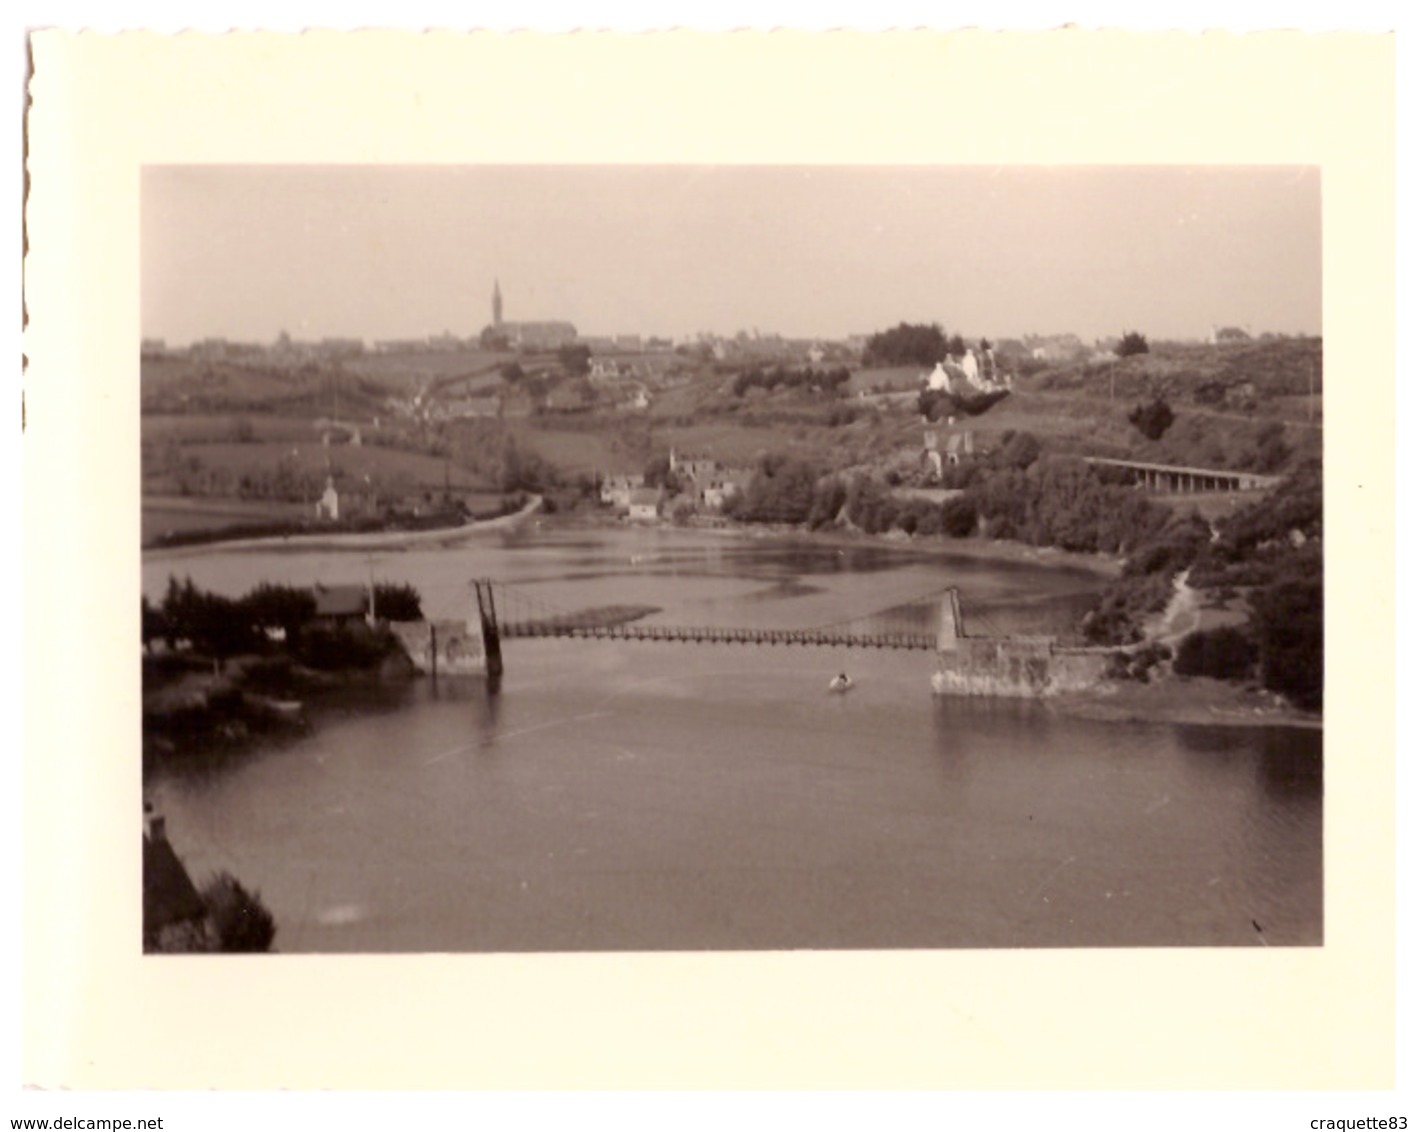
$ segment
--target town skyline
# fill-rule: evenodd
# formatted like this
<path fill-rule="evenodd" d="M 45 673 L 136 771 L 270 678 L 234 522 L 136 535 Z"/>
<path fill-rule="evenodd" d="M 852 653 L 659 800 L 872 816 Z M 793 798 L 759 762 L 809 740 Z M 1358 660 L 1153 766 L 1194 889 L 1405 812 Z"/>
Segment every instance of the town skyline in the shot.
<path fill-rule="evenodd" d="M 1074 333 L 1089 341 L 1136 328 L 1154 339 L 1198 339 L 1220 325 L 1281 334 L 1321 333 L 1319 171 L 1303 167 L 1117 167 L 417 166 L 158 166 L 144 170 L 142 200 L 142 336 L 179 344 L 214 338 L 251 342 L 348 338 L 369 341 L 476 335 L 492 322 L 492 295 L 499 287 L 506 321 L 565 320 L 586 337 L 634 334 L 684 341 L 705 333 L 727 338 L 744 331 L 834 341 L 908 322 L 936 323 L 968 337 Z"/>

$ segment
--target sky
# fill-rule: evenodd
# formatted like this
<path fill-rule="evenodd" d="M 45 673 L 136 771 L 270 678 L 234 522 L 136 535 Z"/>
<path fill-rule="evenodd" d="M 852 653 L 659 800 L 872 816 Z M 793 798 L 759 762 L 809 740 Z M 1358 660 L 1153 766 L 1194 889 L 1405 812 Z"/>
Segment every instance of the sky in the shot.
<path fill-rule="evenodd" d="M 1204 337 L 1215 324 L 1282 333 L 1321 332 L 1320 174 L 1310 167 L 923 167 L 605 166 L 154 166 L 143 170 L 141 227 L 143 335 L 177 345 L 209 336 L 264 343 L 287 331 L 293 338 L 356 337 L 369 341 L 444 333 L 472 337 L 491 321 L 491 293 L 499 282 L 506 320 L 568 319 L 582 335 L 774 332 L 793 337 L 840 338 L 909 322 L 935 322 L 968 338 L 1073 332 L 1088 341 L 1135 329 L 1154 339 Z"/>

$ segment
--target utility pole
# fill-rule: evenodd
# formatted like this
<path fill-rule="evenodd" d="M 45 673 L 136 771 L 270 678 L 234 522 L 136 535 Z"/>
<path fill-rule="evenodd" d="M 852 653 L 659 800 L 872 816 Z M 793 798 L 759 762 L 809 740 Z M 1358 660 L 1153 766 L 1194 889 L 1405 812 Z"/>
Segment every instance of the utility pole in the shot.
<path fill-rule="evenodd" d="M 371 627 L 375 626 L 377 616 L 372 556 L 367 559 L 369 609 L 368 620 Z"/>

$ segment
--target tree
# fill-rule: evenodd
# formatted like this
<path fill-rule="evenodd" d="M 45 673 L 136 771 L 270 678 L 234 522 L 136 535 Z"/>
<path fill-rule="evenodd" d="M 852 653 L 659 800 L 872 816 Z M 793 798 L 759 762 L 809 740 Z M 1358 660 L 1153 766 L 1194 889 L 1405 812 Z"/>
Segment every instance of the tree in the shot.
<path fill-rule="evenodd" d="M 1147 405 L 1136 405 L 1128 417 L 1129 421 L 1150 440 L 1157 441 L 1170 428 L 1174 421 L 1174 415 L 1168 403 L 1159 396 Z"/>
<path fill-rule="evenodd" d="M 872 335 L 863 353 L 864 362 L 869 366 L 916 365 L 931 366 L 943 359 L 947 352 L 947 340 L 939 324 L 908 324 L 903 322 L 895 328 Z"/>
<path fill-rule="evenodd" d="M 832 476 L 824 480 L 816 486 L 807 521 L 810 528 L 818 529 L 835 521 L 847 497 L 847 488 L 839 476 Z"/>
<path fill-rule="evenodd" d="M 558 361 L 566 372 L 573 376 L 578 376 L 588 374 L 591 368 L 590 363 L 591 352 L 588 345 L 572 343 L 558 347 L 557 354 Z"/>
<path fill-rule="evenodd" d="M 1323 576 L 1284 578 L 1261 590 L 1252 600 L 1254 611 L 1252 622 L 1259 648 L 1262 680 L 1266 688 L 1284 695 L 1301 708 L 1316 710 L 1322 706 L 1324 665 Z"/>
<path fill-rule="evenodd" d="M 1211 630 L 1196 631 L 1187 635 L 1180 643 L 1172 669 L 1179 675 L 1197 675 L 1226 680 L 1241 680 L 1248 676 L 1255 663 L 1257 652 L 1255 644 L 1245 633 L 1233 626 L 1224 626 Z"/>
<path fill-rule="evenodd" d="M 259 893 L 249 892 L 229 873 L 223 871 L 212 878 L 204 888 L 201 894 L 217 936 L 218 951 L 245 953 L 269 951 L 276 931 L 273 917 L 260 900 Z"/>
<path fill-rule="evenodd" d="M 979 516 L 973 503 L 965 496 L 948 498 L 941 506 L 940 526 L 943 533 L 953 538 L 961 538 L 968 537 L 974 533 L 978 524 Z"/>
<path fill-rule="evenodd" d="M 142 643 L 146 650 L 155 639 L 170 637 L 170 630 L 162 611 L 150 604 L 148 598 L 144 594 L 141 605 L 141 621 Z"/>
<path fill-rule="evenodd" d="M 1042 452 L 1042 445 L 1032 433 L 1026 431 L 1009 434 L 997 458 L 1001 467 L 1025 470 L 1033 465 L 1039 458 Z"/>
<path fill-rule="evenodd" d="M 315 598 L 309 590 L 263 582 L 242 599 L 242 604 L 253 627 L 259 630 L 281 629 L 287 641 L 293 641 L 303 626 L 313 619 L 316 611 Z"/>
<path fill-rule="evenodd" d="M 732 515 L 748 521 L 793 524 L 805 522 L 813 510 L 817 473 L 811 466 L 799 459 L 779 454 L 771 454 L 763 457 L 747 488 L 736 499 Z"/>
<path fill-rule="evenodd" d="M 419 621 L 423 619 L 420 595 L 414 587 L 408 584 L 376 583 L 374 587 L 374 607 L 377 616 L 389 621 Z"/>
<path fill-rule="evenodd" d="M 187 638 L 195 648 L 220 658 L 232 656 L 253 646 L 253 630 L 249 615 L 243 603 L 218 595 L 199 591 L 188 577 L 181 586 L 171 577 L 162 608 L 162 614 L 172 638 Z"/>
<path fill-rule="evenodd" d="M 1146 339 L 1141 333 L 1134 331 L 1126 331 L 1115 351 L 1118 357 L 1126 357 L 1149 353 L 1150 348 Z"/>
<path fill-rule="evenodd" d="M 525 375 L 525 372 L 520 364 L 515 361 L 512 361 L 501 367 L 500 374 L 501 378 L 509 384 L 514 385 L 521 381 Z"/>

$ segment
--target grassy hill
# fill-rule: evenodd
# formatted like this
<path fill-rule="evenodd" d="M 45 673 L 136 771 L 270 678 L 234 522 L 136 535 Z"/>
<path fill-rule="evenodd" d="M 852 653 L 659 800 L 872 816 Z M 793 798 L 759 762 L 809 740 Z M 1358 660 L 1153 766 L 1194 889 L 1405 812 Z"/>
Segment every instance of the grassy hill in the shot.
<path fill-rule="evenodd" d="M 427 353 L 366 358 L 364 375 L 315 366 L 297 371 L 163 358 L 144 359 L 144 487 L 147 492 L 274 498 L 322 481 L 327 457 L 347 476 L 387 487 L 441 484 L 447 474 L 454 488 L 505 486 L 507 445 L 568 483 L 584 475 L 638 471 L 669 450 L 743 468 L 767 452 L 793 455 L 825 470 L 858 468 L 910 478 L 919 472 L 925 432 L 947 429 L 922 422 L 913 394 L 922 372 L 911 367 L 856 372 L 843 395 L 801 387 L 748 388 L 736 393 L 734 375 L 707 365 L 685 382 L 655 391 L 649 413 L 601 411 L 423 423 L 392 418 L 383 399 L 396 390 L 381 383 L 407 362 L 406 379 L 427 360 L 447 361 L 453 372 L 432 381 L 459 394 L 502 380 L 492 372 L 464 382 L 473 353 Z M 1023 365 L 1009 397 L 955 427 L 972 431 L 977 455 L 1002 448 L 1012 434 L 1031 433 L 1046 451 L 1280 474 L 1321 452 L 1318 393 L 1308 402 L 1310 384 L 1321 388 L 1321 342 L 1317 339 L 1284 339 L 1219 346 L 1158 344 L 1150 354 L 1108 361 Z M 364 429 L 365 447 L 324 449 L 313 421 L 330 413 L 337 395 L 341 418 L 382 422 Z M 1135 406 L 1158 397 L 1167 400 L 1175 419 L 1162 437 L 1151 441 L 1127 419 Z M 498 355 L 478 355 L 479 365 L 493 365 Z M 889 396 L 869 393 L 884 386 L 899 391 Z"/>
<path fill-rule="evenodd" d="M 1148 353 L 1118 359 L 1079 362 L 1046 368 L 1024 379 L 1027 388 L 1043 392 L 1066 392 L 1095 399 L 1114 397 L 1134 400 L 1161 396 L 1176 404 L 1259 412 L 1305 421 L 1307 397 L 1313 392 L 1317 417 L 1323 377 L 1322 344 L 1320 338 L 1288 338 L 1217 345 L 1159 343 Z"/>

